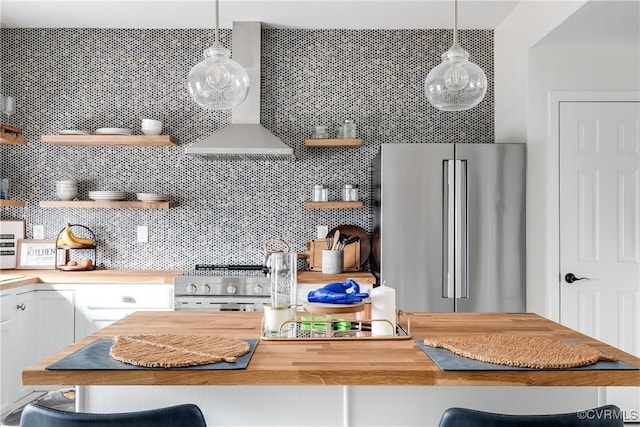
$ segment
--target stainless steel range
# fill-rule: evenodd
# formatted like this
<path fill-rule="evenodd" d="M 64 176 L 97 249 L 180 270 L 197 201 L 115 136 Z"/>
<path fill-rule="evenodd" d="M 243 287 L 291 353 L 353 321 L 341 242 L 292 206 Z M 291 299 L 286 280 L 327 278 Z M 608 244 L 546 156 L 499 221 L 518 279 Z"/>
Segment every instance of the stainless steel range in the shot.
<path fill-rule="evenodd" d="M 267 276 L 268 271 L 265 267 L 256 265 L 196 265 L 195 270 L 178 276 L 174 276 L 174 309 L 179 311 L 192 310 L 227 311 L 262 311 L 264 303 L 270 302 L 270 280 Z"/>

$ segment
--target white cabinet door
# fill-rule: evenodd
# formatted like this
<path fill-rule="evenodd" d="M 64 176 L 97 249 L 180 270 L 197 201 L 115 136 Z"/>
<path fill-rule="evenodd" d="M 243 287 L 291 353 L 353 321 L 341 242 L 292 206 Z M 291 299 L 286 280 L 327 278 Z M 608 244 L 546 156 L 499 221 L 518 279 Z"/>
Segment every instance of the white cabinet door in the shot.
<path fill-rule="evenodd" d="M 20 293 L 16 295 L 16 306 L 15 325 L 13 329 L 12 346 L 15 352 L 15 369 L 12 369 L 12 375 L 15 376 L 14 395 L 16 399 L 22 398 L 33 391 L 33 386 L 22 386 L 21 373 L 23 369 L 37 361 L 37 343 L 38 339 L 37 332 L 37 307 L 33 290 L 25 293 Z"/>
<path fill-rule="evenodd" d="M 75 340 L 77 341 L 94 332 L 136 311 L 147 310 L 173 310 L 173 285 L 167 284 L 124 285 L 120 284 L 107 284 L 103 285 L 81 285 L 76 288 L 76 307 Z"/>
<path fill-rule="evenodd" d="M 16 295 L 11 291 L 0 296 L 0 394 L 1 404 L 0 413 L 6 413 L 13 402 L 13 394 L 17 388 L 17 376 L 15 368 L 17 356 L 13 343 L 13 332 L 15 325 Z"/>
<path fill-rule="evenodd" d="M 74 291 L 70 290 L 46 290 L 42 291 L 38 290 L 36 293 L 38 309 L 38 317 L 37 321 L 39 338 L 37 345 L 38 360 L 50 355 L 73 343 L 74 341 L 74 321 L 75 317 L 74 298 Z"/>

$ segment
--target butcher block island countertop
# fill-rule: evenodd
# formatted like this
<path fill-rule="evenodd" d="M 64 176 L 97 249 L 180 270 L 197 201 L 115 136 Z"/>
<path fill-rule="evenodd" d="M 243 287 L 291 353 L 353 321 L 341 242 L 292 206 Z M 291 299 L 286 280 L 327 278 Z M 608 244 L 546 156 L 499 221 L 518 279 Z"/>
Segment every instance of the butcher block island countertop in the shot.
<path fill-rule="evenodd" d="M 430 336 L 448 336 L 458 333 L 486 334 L 493 333 L 544 336 L 586 343 L 637 367 L 640 366 L 640 359 L 535 314 L 501 313 L 410 313 L 412 338 L 407 340 L 285 341 L 260 341 L 246 370 L 127 370 L 105 371 L 75 370 L 45 370 L 47 366 L 97 339 L 124 334 L 158 334 L 169 333 L 219 335 L 245 339 L 260 338 L 261 313 L 252 312 L 137 312 L 103 329 L 24 370 L 22 377 L 24 385 L 438 385 L 529 386 L 640 386 L 640 371 L 618 370 L 498 371 L 441 371 L 413 341 Z"/>

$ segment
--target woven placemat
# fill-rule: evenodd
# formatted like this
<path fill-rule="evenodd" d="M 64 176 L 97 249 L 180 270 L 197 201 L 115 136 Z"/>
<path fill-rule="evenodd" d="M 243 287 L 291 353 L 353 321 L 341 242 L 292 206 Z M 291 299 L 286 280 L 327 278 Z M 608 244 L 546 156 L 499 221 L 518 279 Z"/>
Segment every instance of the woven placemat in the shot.
<path fill-rule="evenodd" d="M 124 335 L 115 337 L 109 353 L 112 358 L 118 361 L 138 366 L 170 368 L 201 365 L 223 362 L 235 362 L 237 358 L 249 352 L 250 346 L 246 341 L 218 336 L 162 334 L 164 335 Z"/>
<path fill-rule="evenodd" d="M 456 354 L 472 359 L 501 365 L 542 369 L 560 369 L 584 366 L 596 363 L 600 360 L 611 361 L 619 360 L 617 358 L 603 354 L 598 350 L 585 344 L 571 343 L 545 337 L 504 335 L 488 335 L 428 338 L 424 340 L 424 344 L 430 346 L 444 348 Z"/>

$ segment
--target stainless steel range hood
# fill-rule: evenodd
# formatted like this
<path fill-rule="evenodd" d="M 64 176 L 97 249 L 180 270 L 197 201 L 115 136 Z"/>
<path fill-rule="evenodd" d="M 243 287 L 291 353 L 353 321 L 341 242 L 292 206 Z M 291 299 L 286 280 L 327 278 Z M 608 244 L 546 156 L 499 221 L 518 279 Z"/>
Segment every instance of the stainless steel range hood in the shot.
<path fill-rule="evenodd" d="M 249 90 L 246 100 L 238 106 L 232 109 L 232 123 L 223 129 L 208 137 L 186 148 L 185 153 L 199 155 L 214 160 L 249 159 L 290 160 L 294 158 L 293 150 L 260 124 L 260 96 L 261 22 L 233 22 L 232 56 L 234 60 L 244 67 L 248 74 L 250 83 Z"/>

